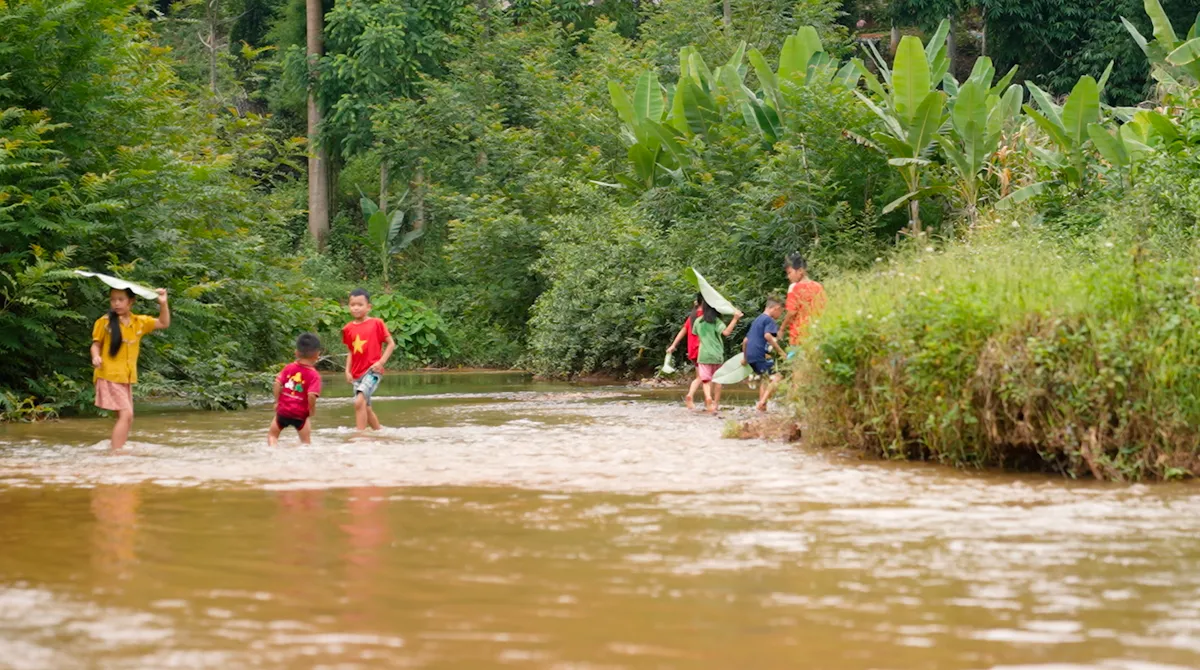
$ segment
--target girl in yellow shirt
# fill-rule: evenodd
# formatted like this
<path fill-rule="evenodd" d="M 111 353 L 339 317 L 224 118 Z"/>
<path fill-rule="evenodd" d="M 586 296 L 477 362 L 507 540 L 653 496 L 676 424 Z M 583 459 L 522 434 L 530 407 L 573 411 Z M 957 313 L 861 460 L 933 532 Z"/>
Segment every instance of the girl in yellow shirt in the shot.
<path fill-rule="evenodd" d="M 110 311 L 94 323 L 91 351 L 92 363 L 94 367 L 95 403 L 97 407 L 117 413 L 117 420 L 112 433 L 112 449 L 119 449 L 124 446 L 133 422 L 132 384 L 137 383 L 137 363 L 141 337 L 156 330 L 165 329 L 171 324 L 166 290 L 159 288 L 157 292 L 160 311 L 158 318 L 131 313 L 134 295 L 130 289 L 111 289 L 110 294 Z"/>

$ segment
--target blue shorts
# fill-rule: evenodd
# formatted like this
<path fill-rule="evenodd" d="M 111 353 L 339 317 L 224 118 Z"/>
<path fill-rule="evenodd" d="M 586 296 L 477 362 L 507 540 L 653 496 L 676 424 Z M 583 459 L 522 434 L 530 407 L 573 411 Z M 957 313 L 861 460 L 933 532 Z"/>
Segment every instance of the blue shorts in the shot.
<path fill-rule="evenodd" d="M 369 406 L 374 393 L 378 388 L 382 378 L 377 373 L 371 372 L 367 372 L 361 377 L 352 382 L 355 395 L 362 394 Z"/>
<path fill-rule="evenodd" d="M 748 363 L 756 375 L 767 375 L 772 373 L 774 369 L 774 360 L 770 359 L 763 359 L 765 360 L 750 362 Z"/>

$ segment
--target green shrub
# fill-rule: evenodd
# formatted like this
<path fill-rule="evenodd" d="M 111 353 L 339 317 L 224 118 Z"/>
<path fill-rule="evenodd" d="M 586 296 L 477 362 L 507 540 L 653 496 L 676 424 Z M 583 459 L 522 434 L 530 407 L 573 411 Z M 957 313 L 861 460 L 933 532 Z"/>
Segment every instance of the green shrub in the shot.
<path fill-rule="evenodd" d="M 536 373 L 559 376 L 603 370 L 622 372 L 646 368 L 658 360 L 685 314 L 693 291 L 682 280 L 680 259 L 672 254 L 662 233 L 636 211 L 602 199 L 593 191 L 587 201 L 592 206 L 588 214 L 573 214 L 555 219 L 555 233 L 546 237 L 546 253 L 536 268 L 547 277 L 548 287 L 535 304 L 531 321 L 529 365 Z"/>
<path fill-rule="evenodd" d="M 915 249 L 874 272 L 844 277 L 828 284 L 829 310 L 816 322 L 790 390 L 811 426 L 807 434 L 817 445 L 852 446 L 883 457 L 929 459 L 967 466 L 1001 466 L 1121 480 L 1176 477 L 1183 473 L 1200 473 L 1200 330 L 1200 281 L 1194 276 L 1200 253 L 1194 240 L 1183 244 L 1169 221 L 1146 222 L 1144 211 L 1123 203 L 1109 207 L 1104 225 L 1087 235 L 1055 239 L 1046 228 L 1013 230 L 1011 219 L 991 219 L 990 228 L 971 240 L 939 250 Z M 1131 198 L 1135 202 L 1161 197 L 1147 190 Z"/>

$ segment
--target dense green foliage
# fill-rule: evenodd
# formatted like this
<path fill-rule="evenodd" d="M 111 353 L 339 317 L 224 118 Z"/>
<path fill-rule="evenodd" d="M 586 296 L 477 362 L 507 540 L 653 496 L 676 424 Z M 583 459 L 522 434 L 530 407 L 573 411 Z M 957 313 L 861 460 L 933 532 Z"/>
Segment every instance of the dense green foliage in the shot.
<path fill-rule="evenodd" d="M 369 288 L 401 344 L 398 365 L 514 365 L 563 377 L 598 370 L 629 374 L 654 365 L 691 303 L 682 269 L 695 265 L 748 313 L 784 284 L 781 257 L 801 250 L 821 280 L 869 269 L 905 235 L 970 236 L 992 207 L 1036 208 L 1059 221 L 1103 219 L 1102 213 L 1079 214 L 1078 202 L 1142 193 L 1161 177 L 1159 163 L 1190 145 L 1177 109 L 1123 109 L 1102 104 L 1142 100 L 1153 62 L 1162 101 L 1176 100 L 1194 85 L 1182 3 L 1167 2 L 1160 16 L 1117 2 L 1130 25 L 1071 4 L 734 0 L 726 27 L 718 4 L 706 0 L 497 2 L 453 0 L 324 2 L 325 52 L 311 77 L 304 63 L 304 3 L 299 0 L 228 0 L 145 6 L 107 0 L 39 1 L 0 5 L 0 392 L 5 416 L 28 416 L 39 407 L 86 408 L 89 398 L 86 346 L 91 321 L 106 308 L 101 286 L 73 280 L 71 268 L 105 270 L 172 290 L 175 324 L 144 351 L 143 392 L 184 395 L 201 407 L 239 407 L 303 329 L 321 332 L 333 367 L 341 360 L 339 301 L 357 284 Z M 332 228 L 325 253 L 316 254 L 305 235 L 304 110 L 310 86 L 326 115 L 317 138 L 333 157 Z M 860 17 L 900 19 L 925 30 L 926 39 L 907 35 L 894 56 L 853 42 L 849 28 Z M 986 28 L 994 60 L 966 58 L 979 51 L 971 26 Z M 1019 52 L 1004 31 L 1017 24 L 1036 46 Z M 954 34 L 938 22 L 947 14 L 958 18 Z M 1162 26 L 1169 20 L 1181 28 L 1169 40 Z M 948 45 L 956 40 L 959 59 L 951 68 Z"/>
<path fill-rule="evenodd" d="M 808 355 L 801 363 L 793 389 L 809 425 L 808 437 L 817 444 L 852 445 L 888 458 L 928 458 L 955 464 L 1048 470 L 1107 479 L 1169 478 L 1199 472 L 1200 342 L 1195 325 L 1200 317 L 1200 294 L 1195 273 L 1200 254 L 1196 236 L 1197 145 L 1181 157 L 1162 157 L 1146 170 L 1145 181 L 1118 203 L 1095 198 L 1053 219 L 994 217 L 973 240 L 941 250 L 914 249 L 875 271 L 830 284 L 830 307 L 815 328 Z"/>
<path fill-rule="evenodd" d="M 311 283 L 276 241 L 296 207 L 295 200 L 270 186 L 276 169 L 294 159 L 297 148 L 252 115 L 236 117 L 185 97 L 166 51 L 155 45 L 150 25 L 122 3 L 93 0 L 71 3 L 29 2 L 4 7 L 5 40 L 0 45 L 0 203 L 0 387 L 34 394 L 58 406 L 87 406 L 91 321 L 107 310 L 107 292 L 98 284 L 71 280 L 67 267 L 107 269 L 172 291 L 175 322 L 168 340 L 144 353 L 144 389 L 187 394 L 202 406 L 234 406 L 243 402 L 253 372 L 279 362 L 298 325 L 309 318 Z"/>

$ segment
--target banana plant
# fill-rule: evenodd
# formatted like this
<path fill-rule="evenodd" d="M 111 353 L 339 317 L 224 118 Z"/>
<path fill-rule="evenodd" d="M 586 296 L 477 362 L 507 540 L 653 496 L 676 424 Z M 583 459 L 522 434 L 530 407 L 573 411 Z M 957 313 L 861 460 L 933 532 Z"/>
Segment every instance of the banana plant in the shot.
<path fill-rule="evenodd" d="M 406 248 L 423 235 L 425 229 L 414 229 L 401 235 L 406 213 L 397 205 L 390 218 L 373 200 L 361 195 L 360 206 L 367 225 L 368 238 L 379 251 L 382 268 L 383 285 L 389 285 L 389 268 L 392 256 Z M 406 199 L 407 193 L 400 199 L 401 203 Z"/>
<path fill-rule="evenodd" d="M 1024 106 L 1025 112 L 1048 137 L 1055 146 L 1056 150 L 1048 150 L 1037 147 L 1031 147 L 1034 154 L 1041 162 L 1060 174 L 1068 184 L 1078 186 L 1083 184 L 1087 174 L 1087 154 L 1084 144 L 1090 140 L 1089 126 L 1100 122 L 1100 84 L 1090 76 L 1083 76 L 1076 84 L 1062 107 L 1055 104 L 1048 94 L 1031 82 L 1025 82 L 1033 101 L 1037 102 L 1038 110 L 1028 104 Z"/>
<path fill-rule="evenodd" d="M 804 26 L 785 39 L 777 68 L 773 70 L 758 49 L 752 49 L 747 55 L 756 75 L 762 94 L 761 101 L 749 100 L 750 109 L 742 108 L 748 124 L 758 127 L 767 141 L 774 142 L 772 134 L 777 136 L 780 130 L 795 125 L 787 103 L 787 93 L 794 88 L 836 85 L 846 89 L 854 89 L 861 78 L 853 62 L 838 67 L 838 62 L 826 53 L 816 29 L 810 26 Z"/>
<path fill-rule="evenodd" d="M 638 78 L 632 101 L 620 85 L 613 81 L 607 82 L 611 100 L 622 123 L 622 134 L 629 146 L 628 155 L 637 179 L 632 179 L 625 175 L 615 176 L 622 185 L 634 191 L 640 191 L 655 187 L 664 176 L 678 175 L 688 163 L 688 155 L 679 140 L 681 133 L 672 126 L 663 123 L 666 107 L 663 89 L 654 72 L 645 72 Z"/>
<path fill-rule="evenodd" d="M 1121 16 L 1122 23 L 1151 63 L 1151 75 L 1173 95 L 1187 90 L 1189 84 L 1193 85 L 1200 82 L 1200 16 L 1192 26 L 1183 41 L 1178 38 L 1168 17 L 1158 0 L 1143 0 L 1144 8 L 1153 25 L 1153 40 L 1147 40 L 1130 21 Z"/>
<path fill-rule="evenodd" d="M 993 87 L 992 80 L 995 74 L 990 58 L 978 58 L 970 77 L 960 86 L 951 76 L 942 83 L 955 91 L 947 105 L 951 108 L 949 129 L 936 137 L 944 154 L 957 173 L 956 188 L 964 203 L 968 219 L 973 229 L 978 216 L 978 203 L 980 196 L 980 176 L 999 147 L 1006 128 L 1019 118 L 1023 92 L 1019 85 L 1009 85 L 1015 73 L 1015 68 Z"/>
<path fill-rule="evenodd" d="M 927 156 L 945 120 L 946 94 L 935 87 L 944 74 L 943 65 L 945 32 L 941 27 L 928 47 L 923 47 L 918 37 L 905 36 L 898 46 L 893 65 L 879 68 L 885 80 L 881 83 L 866 67 L 859 67 L 868 87 L 880 101 L 880 105 L 859 90 L 854 93 L 883 121 L 883 129 L 872 134 L 873 143 L 866 143 L 889 155 L 888 163 L 898 169 L 908 189 L 907 193 L 884 208 L 884 213 L 888 213 L 907 203 L 909 207 L 909 223 L 912 234 L 921 233 L 919 202 L 921 197 L 945 189 L 922 186 L 922 169 L 930 163 Z M 940 47 L 935 43 L 939 40 L 943 43 Z"/>
<path fill-rule="evenodd" d="M 1091 124 L 1088 128 L 1089 136 L 1096 148 L 1112 170 L 1116 171 L 1117 181 L 1123 185 L 1127 182 L 1132 185 L 1135 180 L 1139 161 L 1158 150 L 1177 150 L 1183 143 L 1183 133 L 1177 124 L 1168 116 L 1155 110 L 1139 110 L 1132 117 L 1113 132 L 1102 124 Z"/>

